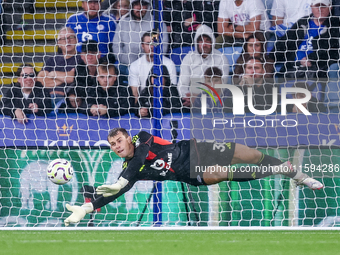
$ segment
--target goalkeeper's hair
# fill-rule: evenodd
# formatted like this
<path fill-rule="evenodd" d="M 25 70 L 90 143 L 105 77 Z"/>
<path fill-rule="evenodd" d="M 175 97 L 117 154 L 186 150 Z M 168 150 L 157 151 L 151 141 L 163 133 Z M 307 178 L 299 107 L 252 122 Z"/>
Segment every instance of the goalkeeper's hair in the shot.
<path fill-rule="evenodd" d="M 127 129 L 122 128 L 118 127 L 120 128 L 114 128 L 111 130 L 110 130 L 108 135 L 107 140 L 111 137 L 113 137 L 117 136 L 120 131 L 125 137 L 129 137 L 129 135 L 127 131 L 125 130 Z"/>

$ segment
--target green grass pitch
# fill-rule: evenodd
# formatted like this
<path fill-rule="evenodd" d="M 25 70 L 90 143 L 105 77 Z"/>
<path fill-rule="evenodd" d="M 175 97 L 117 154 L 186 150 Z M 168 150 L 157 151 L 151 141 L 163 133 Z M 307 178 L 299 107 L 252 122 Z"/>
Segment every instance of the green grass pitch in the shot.
<path fill-rule="evenodd" d="M 274 255 L 280 254 L 285 255 L 295 255 L 293 254 L 305 255 L 340 254 L 340 231 L 255 231 L 251 230 L 229 231 L 120 231 L 36 231 L 0 231 L 0 254 L 8 255 L 12 254 L 27 255 L 67 255 L 83 255 L 87 254 L 96 255 L 107 255 L 111 254 L 116 255 L 140 255 L 144 254 L 151 255 L 178 255 L 182 254 L 189 255 L 196 255 L 200 254 L 209 255 L 219 254 L 248 255 L 256 254 L 263 255 L 269 254 Z"/>

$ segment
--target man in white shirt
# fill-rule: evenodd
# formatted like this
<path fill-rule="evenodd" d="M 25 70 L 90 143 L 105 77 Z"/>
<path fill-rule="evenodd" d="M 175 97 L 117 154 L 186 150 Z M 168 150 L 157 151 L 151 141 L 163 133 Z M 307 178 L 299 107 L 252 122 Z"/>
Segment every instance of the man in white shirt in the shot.
<path fill-rule="evenodd" d="M 271 10 L 272 20 L 272 27 L 269 29 L 275 33 L 268 39 L 267 45 L 267 49 L 269 53 L 273 49 L 275 41 L 279 38 L 285 35 L 286 31 L 295 23 L 301 18 L 307 16 L 311 15 L 311 0 L 298 0 L 300 1 L 292 0 L 274 0 Z"/>
<path fill-rule="evenodd" d="M 232 42 L 237 41 L 242 42 L 249 37 L 249 35 L 259 30 L 266 31 L 270 28 L 270 22 L 268 18 L 264 4 L 261 0 L 221 0 L 219 7 L 218 22 L 218 33 L 222 35 L 227 42 Z"/>
<path fill-rule="evenodd" d="M 137 102 L 139 92 L 145 88 L 147 79 L 151 69 L 154 64 L 154 47 L 152 43 L 151 31 L 147 31 L 149 32 L 144 33 L 141 39 L 141 47 L 145 54 L 141 57 L 132 63 L 129 68 L 129 85 L 131 88 L 134 96 Z M 163 63 L 167 68 L 169 72 L 171 83 L 177 85 L 177 78 L 176 67 L 172 60 L 168 58 L 163 56 Z"/>
<path fill-rule="evenodd" d="M 141 44 L 140 40 L 142 36 L 145 32 L 150 31 L 154 29 L 154 22 L 152 14 L 151 0 L 131 0 L 130 2 L 131 8 L 130 12 L 122 17 L 117 25 L 115 36 L 114 36 L 112 49 L 117 58 L 119 63 L 119 67 L 121 74 L 127 74 L 128 70 L 127 67 L 139 58 L 141 54 Z M 163 52 L 166 53 L 168 49 L 168 44 L 169 40 L 167 30 L 165 23 L 163 23 L 163 29 L 162 31 L 163 35 L 162 39 L 163 47 Z"/>
<path fill-rule="evenodd" d="M 274 0 L 271 11 L 272 19 L 272 26 L 280 25 L 282 24 L 288 28 L 289 28 L 301 18 L 305 16 L 308 16 L 311 12 L 311 0 L 298 0 L 300 1 L 292 0 Z"/>
<path fill-rule="evenodd" d="M 181 97 L 182 97 L 183 105 L 189 107 L 191 104 L 191 100 L 190 102 L 191 94 L 195 91 L 190 90 L 190 86 L 193 79 L 203 79 L 205 71 L 210 67 L 219 67 L 222 71 L 222 80 L 225 85 L 228 79 L 229 71 L 229 65 L 228 60 L 225 55 L 219 51 L 215 49 L 215 38 L 213 32 L 211 28 L 205 25 L 201 25 L 197 30 L 194 40 L 195 46 L 195 50 L 188 53 L 184 58 L 181 65 L 180 76 L 178 85 L 178 89 Z"/>

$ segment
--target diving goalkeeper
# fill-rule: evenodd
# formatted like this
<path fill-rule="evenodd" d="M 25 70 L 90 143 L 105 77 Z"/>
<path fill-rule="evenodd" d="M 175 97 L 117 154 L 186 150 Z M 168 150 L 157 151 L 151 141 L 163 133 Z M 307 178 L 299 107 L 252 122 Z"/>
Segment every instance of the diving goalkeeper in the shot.
<path fill-rule="evenodd" d="M 305 185 L 314 190 L 323 189 L 323 184 L 294 168 L 289 161 L 283 162 L 276 158 L 264 154 L 259 151 L 237 143 L 197 143 L 195 139 L 187 140 L 183 140 L 175 144 L 172 143 L 143 131 L 132 137 L 122 128 L 113 128 L 108 135 L 108 141 L 112 150 L 120 157 L 125 159 L 123 165 L 123 169 L 117 182 L 111 185 L 105 185 L 99 186 L 96 190 L 97 198 L 90 203 L 86 203 L 81 206 L 76 206 L 66 205 L 67 209 L 73 213 L 64 221 L 66 226 L 72 223 L 76 223 L 85 217 L 85 215 L 111 202 L 132 188 L 135 183 L 140 180 L 152 180 L 159 181 L 170 180 L 184 182 L 194 186 L 205 185 L 210 185 L 225 181 L 248 181 L 266 177 L 275 174 L 282 174 L 291 178 L 296 181 L 298 185 Z M 241 168 L 236 169 L 233 165 L 241 163 L 254 164 L 259 166 L 257 171 L 241 171 Z"/>

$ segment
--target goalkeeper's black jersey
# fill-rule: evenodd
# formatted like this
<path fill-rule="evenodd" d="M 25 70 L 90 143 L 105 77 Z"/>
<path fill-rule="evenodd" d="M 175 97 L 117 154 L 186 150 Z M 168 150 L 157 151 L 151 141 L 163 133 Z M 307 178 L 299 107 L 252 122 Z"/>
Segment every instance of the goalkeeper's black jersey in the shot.
<path fill-rule="evenodd" d="M 162 181 L 167 180 L 182 181 L 186 182 L 190 174 L 190 140 L 184 140 L 174 144 L 158 137 L 152 135 L 144 131 L 142 131 L 133 137 L 132 141 L 135 147 L 134 156 L 123 163 L 123 169 L 121 176 L 130 181 L 145 180 L 153 180 Z"/>
<path fill-rule="evenodd" d="M 134 156 L 123 163 L 123 170 L 120 175 L 129 181 L 127 185 L 115 195 L 107 197 L 100 196 L 95 199 L 92 203 L 95 209 L 99 208 L 111 202 L 129 190 L 138 180 L 154 180 L 159 181 L 170 180 L 184 182 L 196 186 L 205 185 L 203 178 L 203 172 L 195 172 L 195 169 L 189 169 L 198 165 L 210 166 L 215 165 L 228 166 L 231 162 L 234 153 L 235 143 L 220 144 L 216 143 L 196 143 L 195 139 L 187 140 L 183 140 L 175 144 L 172 143 L 143 131 L 133 137 L 132 141 L 135 147 Z"/>

